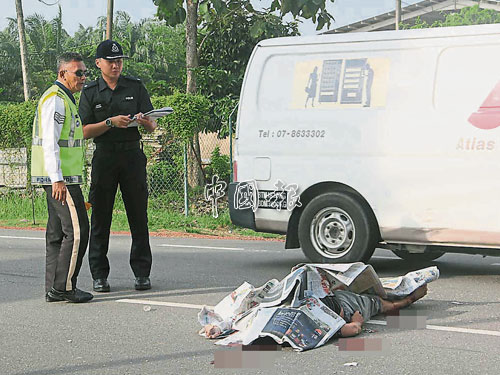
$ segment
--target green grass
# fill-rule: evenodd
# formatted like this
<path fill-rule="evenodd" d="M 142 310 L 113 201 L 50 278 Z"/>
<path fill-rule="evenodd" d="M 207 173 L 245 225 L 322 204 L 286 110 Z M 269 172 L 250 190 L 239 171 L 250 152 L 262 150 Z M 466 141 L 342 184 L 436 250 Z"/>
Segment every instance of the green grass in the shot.
<path fill-rule="evenodd" d="M 221 204 L 218 219 L 212 216 L 209 209 L 200 210 L 199 204 L 191 203 L 190 208 L 190 216 L 185 216 L 183 212 L 184 205 L 181 194 L 167 194 L 159 197 L 150 197 L 148 210 L 149 226 L 150 232 L 161 232 L 168 231 L 223 236 L 251 236 L 257 238 L 284 238 L 283 236 L 266 233 L 260 233 L 247 229 L 236 227 L 231 222 L 226 204 Z M 44 228 L 48 218 L 45 194 L 42 190 L 37 190 L 34 194 L 33 199 L 35 211 L 35 224 L 33 224 L 33 214 L 31 194 L 25 191 L 9 190 L 0 193 L 0 226 L 5 226 L 23 228 L 27 227 L 36 228 Z M 119 192 L 115 202 L 111 231 L 129 231 L 125 208 Z M 194 202 L 200 203 L 199 196 Z M 88 196 L 88 192 L 84 192 L 84 197 Z M 89 209 L 89 220 L 91 211 Z"/>

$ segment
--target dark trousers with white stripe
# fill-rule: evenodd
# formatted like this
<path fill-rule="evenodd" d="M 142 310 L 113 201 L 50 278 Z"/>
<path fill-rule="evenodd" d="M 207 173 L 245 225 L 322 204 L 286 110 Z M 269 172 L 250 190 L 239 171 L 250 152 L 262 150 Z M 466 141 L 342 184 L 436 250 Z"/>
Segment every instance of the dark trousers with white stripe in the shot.
<path fill-rule="evenodd" d="M 49 217 L 46 232 L 46 292 L 53 288 L 60 291 L 67 291 L 76 288 L 77 277 L 79 273 L 84 255 L 87 247 L 89 235 L 89 223 L 83 196 L 79 185 L 67 185 L 67 193 L 66 202 L 64 205 L 60 202 L 52 198 L 52 186 L 48 185 L 43 187 L 46 193 Z"/>

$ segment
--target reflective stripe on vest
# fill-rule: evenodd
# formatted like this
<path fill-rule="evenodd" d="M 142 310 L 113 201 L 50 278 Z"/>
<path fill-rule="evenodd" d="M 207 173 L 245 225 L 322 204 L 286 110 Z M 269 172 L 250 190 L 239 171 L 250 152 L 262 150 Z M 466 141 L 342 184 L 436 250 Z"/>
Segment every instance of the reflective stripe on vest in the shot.
<path fill-rule="evenodd" d="M 49 176 L 32 176 L 31 179 L 31 183 L 34 185 L 51 185 L 52 183 Z M 83 182 L 83 177 L 81 176 L 64 176 L 63 179 L 66 184 L 82 184 Z"/>
<path fill-rule="evenodd" d="M 70 147 L 68 148 L 75 147 L 82 147 L 84 143 L 82 139 L 73 140 L 67 139 L 69 140 L 59 140 L 57 144 L 61 147 Z M 43 146 L 43 142 L 42 138 L 34 137 L 32 141 L 32 145 L 41 146 Z"/>

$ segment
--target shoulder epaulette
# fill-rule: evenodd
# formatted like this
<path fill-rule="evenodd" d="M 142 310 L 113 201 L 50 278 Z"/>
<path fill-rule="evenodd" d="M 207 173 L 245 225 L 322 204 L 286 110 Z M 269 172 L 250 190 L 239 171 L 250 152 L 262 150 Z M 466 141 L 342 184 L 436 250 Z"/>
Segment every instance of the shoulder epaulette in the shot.
<path fill-rule="evenodd" d="M 140 82 L 141 80 L 139 78 L 131 76 L 121 76 L 125 79 L 132 81 Z"/>
<path fill-rule="evenodd" d="M 85 84 L 83 88 L 83 89 L 87 89 L 91 87 L 96 86 L 98 84 L 97 80 L 93 80 L 95 81 L 92 81 L 88 83 Z"/>

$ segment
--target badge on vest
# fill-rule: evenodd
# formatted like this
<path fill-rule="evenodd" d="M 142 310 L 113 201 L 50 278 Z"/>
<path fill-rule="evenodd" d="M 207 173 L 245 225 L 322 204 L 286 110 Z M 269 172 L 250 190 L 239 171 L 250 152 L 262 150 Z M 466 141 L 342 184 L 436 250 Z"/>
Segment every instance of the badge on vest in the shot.
<path fill-rule="evenodd" d="M 97 104 L 95 107 L 95 109 L 101 109 L 102 108 L 102 104 Z"/>
<path fill-rule="evenodd" d="M 130 101 L 128 100 L 132 100 L 135 98 L 132 96 L 129 96 L 125 97 L 125 100 Z"/>

